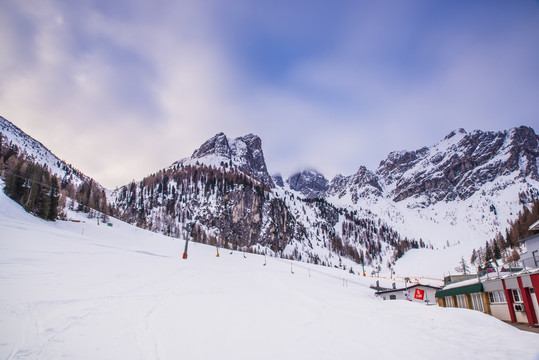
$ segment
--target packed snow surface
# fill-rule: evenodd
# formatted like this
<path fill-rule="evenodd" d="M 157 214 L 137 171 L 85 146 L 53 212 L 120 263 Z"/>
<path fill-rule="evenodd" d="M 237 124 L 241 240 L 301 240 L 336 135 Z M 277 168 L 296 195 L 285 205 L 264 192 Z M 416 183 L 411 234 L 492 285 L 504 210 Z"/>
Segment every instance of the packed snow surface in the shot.
<path fill-rule="evenodd" d="M 402 301 L 384 301 L 377 299 L 368 287 L 373 280 L 334 269 L 221 250 L 216 258 L 216 247 L 189 243 L 189 258 L 181 260 L 185 242 L 139 229 L 113 219 L 113 227 L 98 225 L 96 221 L 82 218 L 85 222 L 46 222 L 31 216 L 1 193 L 0 198 L 0 359 L 7 359 L 266 359 L 351 359 L 355 358 L 400 359 L 534 359 L 539 353 L 539 335 L 518 330 L 490 316 L 471 310 L 441 308 Z"/>

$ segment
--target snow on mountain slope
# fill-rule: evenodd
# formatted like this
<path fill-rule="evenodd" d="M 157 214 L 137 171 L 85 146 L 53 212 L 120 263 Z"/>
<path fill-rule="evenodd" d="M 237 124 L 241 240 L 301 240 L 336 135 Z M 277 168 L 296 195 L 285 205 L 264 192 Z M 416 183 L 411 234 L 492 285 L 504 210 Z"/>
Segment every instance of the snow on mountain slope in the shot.
<path fill-rule="evenodd" d="M 91 179 L 57 157 L 41 143 L 30 136 L 0 115 L 0 133 L 5 139 L 18 147 L 20 151 L 24 153 L 36 163 L 47 166 L 50 172 L 66 183 L 71 183 L 75 186 L 78 186 L 84 182 Z"/>
<path fill-rule="evenodd" d="M 99 226 L 95 223 L 47 222 L 32 217 L 0 192 L 0 347 L 0 359 L 31 359 L 72 358 L 80 359 L 129 358 L 153 359 L 164 358 L 280 359 L 377 358 L 453 359 L 458 358 L 491 359 L 533 359 L 539 352 L 539 335 L 520 331 L 492 317 L 471 310 L 439 308 L 399 301 L 385 302 L 375 298 L 367 286 L 369 281 L 339 270 L 269 258 L 265 267 L 263 256 L 224 252 L 217 259 L 215 247 L 190 243 L 188 260 L 179 259 L 185 242 L 139 229 L 113 219 L 114 227 Z"/>
<path fill-rule="evenodd" d="M 194 151 L 193 155 L 189 158 L 182 159 L 174 163 L 172 167 L 180 164 L 185 165 L 192 165 L 203 164 L 209 167 L 219 168 L 223 164 L 227 164 L 235 165 L 250 174 L 256 179 L 265 183 L 266 185 L 273 186 L 273 181 L 267 170 L 262 149 L 262 143 L 260 138 L 256 135 L 250 134 L 237 138 L 233 140 L 226 137 L 225 133 L 219 133 L 205 142 L 201 147 Z"/>
<path fill-rule="evenodd" d="M 438 264 L 446 263 L 449 258 L 456 264 L 462 255 L 468 257 L 472 249 L 482 246 L 499 232 L 503 233 L 509 222 L 515 219 L 524 204 L 539 196 L 539 180 L 537 161 L 539 154 L 538 138 L 532 128 L 520 127 L 501 132 L 488 132 L 476 131 L 469 133 L 462 129 L 452 132 L 437 144 L 414 151 L 392 152 L 380 165 L 375 174 L 361 168 L 356 175 L 345 177 L 338 177 L 332 181 L 327 200 L 338 206 L 356 210 L 364 216 L 383 220 L 402 235 L 432 243 L 435 248 L 442 250 L 446 247 L 458 245 L 462 252 L 444 251 L 437 253 L 422 251 L 438 258 Z M 455 266 L 448 265 L 444 272 L 451 271 Z"/>

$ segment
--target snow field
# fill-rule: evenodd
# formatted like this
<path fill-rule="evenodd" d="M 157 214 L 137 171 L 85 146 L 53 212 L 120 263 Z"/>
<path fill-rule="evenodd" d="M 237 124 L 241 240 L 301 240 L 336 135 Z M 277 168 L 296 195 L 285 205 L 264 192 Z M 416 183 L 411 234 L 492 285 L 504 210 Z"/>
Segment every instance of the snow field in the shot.
<path fill-rule="evenodd" d="M 87 218 L 85 223 L 62 222 L 50 223 L 33 217 L 0 192 L 0 359 L 133 359 L 213 359 L 300 359 L 392 358 L 445 359 L 466 358 L 483 359 L 532 358 L 539 354 L 539 335 L 520 331 L 489 316 L 469 310 L 440 308 L 400 301 L 385 302 L 375 298 L 368 286 L 373 280 L 339 270 L 267 257 L 264 267 L 264 256 L 221 250 L 217 259 L 215 247 L 190 242 L 188 260 L 181 260 L 185 242 L 152 233 L 112 219 L 114 227 L 100 225 Z"/>

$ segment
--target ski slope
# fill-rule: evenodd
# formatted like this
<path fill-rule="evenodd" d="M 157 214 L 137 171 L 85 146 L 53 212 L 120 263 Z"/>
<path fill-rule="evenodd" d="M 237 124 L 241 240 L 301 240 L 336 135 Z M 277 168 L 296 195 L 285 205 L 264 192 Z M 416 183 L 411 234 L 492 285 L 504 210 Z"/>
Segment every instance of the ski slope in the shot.
<path fill-rule="evenodd" d="M 269 258 L 254 255 L 222 250 L 217 259 L 215 247 L 189 243 L 189 259 L 181 260 L 184 241 L 145 231 L 113 219 L 113 227 L 99 225 L 93 220 L 86 219 L 82 222 L 46 222 L 30 215 L 0 192 L 0 359 L 313 359 L 411 359 L 505 359 L 509 358 L 532 359 L 539 355 L 539 335 L 518 330 L 492 317 L 470 310 L 441 308 L 400 301 L 380 301 L 367 286 L 374 280 L 333 269 Z"/>

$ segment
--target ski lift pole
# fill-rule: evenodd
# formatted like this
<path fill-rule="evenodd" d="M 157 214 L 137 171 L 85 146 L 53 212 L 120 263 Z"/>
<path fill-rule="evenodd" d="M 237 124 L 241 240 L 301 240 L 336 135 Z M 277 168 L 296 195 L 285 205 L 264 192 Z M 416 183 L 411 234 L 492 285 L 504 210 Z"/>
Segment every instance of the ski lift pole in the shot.
<path fill-rule="evenodd" d="M 216 257 L 220 257 L 219 252 L 219 248 L 217 245 L 216 248 L 217 252 Z"/>
<path fill-rule="evenodd" d="M 188 245 L 189 239 L 186 239 L 184 251 L 183 256 L 182 258 L 185 259 L 187 259 Z"/>
<path fill-rule="evenodd" d="M 185 245 L 183 256 L 182 258 L 185 259 L 187 259 L 188 255 L 188 247 L 189 237 L 191 237 L 193 232 L 193 223 L 191 222 L 188 223 L 189 236 L 186 240 Z"/>

